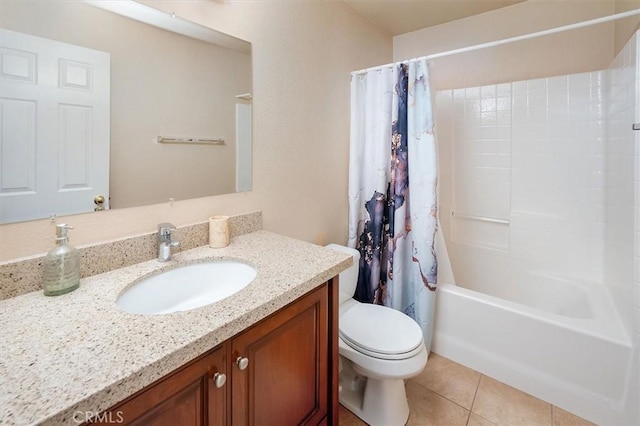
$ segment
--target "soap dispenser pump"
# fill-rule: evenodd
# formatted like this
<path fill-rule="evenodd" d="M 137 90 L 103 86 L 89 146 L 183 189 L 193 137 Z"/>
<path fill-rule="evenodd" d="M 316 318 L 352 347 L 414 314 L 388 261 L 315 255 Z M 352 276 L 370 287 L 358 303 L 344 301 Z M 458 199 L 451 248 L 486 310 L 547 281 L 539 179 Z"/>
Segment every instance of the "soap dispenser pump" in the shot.
<path fill-rule="evenodd" d="M 57 246 L 48 253 L 44 261 L 44 294 L 47 296 L 55 296 L 64 294 L 73 291 L 79 287 L 80 273 L 80 258 L 79 251 L 68 244 L 68 229 L 74 228 L 66 224 L 58 224 L 56 227 L 56 240 Z"/>

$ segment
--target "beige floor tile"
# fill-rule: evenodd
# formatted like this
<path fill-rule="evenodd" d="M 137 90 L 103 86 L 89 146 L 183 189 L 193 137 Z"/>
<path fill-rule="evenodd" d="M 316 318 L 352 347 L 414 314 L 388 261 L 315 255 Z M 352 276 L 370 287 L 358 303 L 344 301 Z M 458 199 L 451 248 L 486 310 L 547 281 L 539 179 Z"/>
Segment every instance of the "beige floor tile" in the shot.
<path fill-rule="evenodd" d="M 426 367 L 420 375 L 416 376 L 411 379 L 444 397 L 460 405 L 465 408 L 470 409 L 472 405 L 475 394 L 481 375 L 477 372 L 436 354 L 431 352 Z"/>
<path fill-rule="evenodd" d="M 407 426 L 465 426 L 469 415 L 469 411 L 422 386 L 414 382 L 410 381 L 406 384 L 407 397 L 409 401 L 410 413 Z"/>
<path fill-rule="evenodd" d="M 360 426 L 367 424 L 361 420 L 354 414 L 350 411 L 339 404 L 339 424 L 342 426 Z"/>
<path fill-rule="evenodd" d="M 552 409 L 553 422 L 553 426 L 595 426 L 595 424 L 562 409 L 558 407 L 553 406 Z"/>
<path fill-rule="evenodd" d="M 551 425 L 551 405 L 534 397 L 500 382 L 483 375 L 481 378 L 472 409 L 473 412 L 494 423 L 499 426 L 511 426 L 515 425 L 524 426 L 546 426 Z"/>
<path fill-rule="evenodd" d="M 470 415 L 467 425 L 468 426 L 495 426 L 494 423 L 493 423 L 486 419 L 472 412 Z"/>

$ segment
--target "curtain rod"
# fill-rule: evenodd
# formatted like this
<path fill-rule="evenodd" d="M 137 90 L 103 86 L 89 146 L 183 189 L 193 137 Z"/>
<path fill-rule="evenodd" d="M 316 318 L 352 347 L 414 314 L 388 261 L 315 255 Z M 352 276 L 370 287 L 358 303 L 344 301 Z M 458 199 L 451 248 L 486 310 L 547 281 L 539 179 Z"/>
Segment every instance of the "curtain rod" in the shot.
<path fill-rule="evenodd" d="M 500 40 L 473 45 L 466 47 L 428 55 L 407 60 L 399 61 L 383 65 L 351 72 L 351 75 L 357 75 L 372 71 L 388 68 L 406 62 L 410 62 L 420 60 L 430 60 L 439 58 L 497 46 L 514 42 L 538 37 L 557 33 L 620 19 L 640 14 L 640 9 L 634 9 L 634 10 L 606 16 L 594 19 L 527 34 L 526 35 L 516 36 Z"/>

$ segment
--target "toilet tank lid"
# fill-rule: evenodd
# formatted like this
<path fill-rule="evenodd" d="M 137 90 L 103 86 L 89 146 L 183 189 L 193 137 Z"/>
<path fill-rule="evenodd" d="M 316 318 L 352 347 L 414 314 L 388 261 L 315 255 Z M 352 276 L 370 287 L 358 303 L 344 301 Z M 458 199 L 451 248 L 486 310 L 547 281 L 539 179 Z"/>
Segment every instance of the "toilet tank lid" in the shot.
<path fill-rule="evenodd" d="M 354 263 L 356 263 L 360 258 L 360 252 L 356 249 L 337 244 L 332 243 L 325 246 L 327 248 L 342 252 L 348 254 L 352 255 L 354 258 Z"/>

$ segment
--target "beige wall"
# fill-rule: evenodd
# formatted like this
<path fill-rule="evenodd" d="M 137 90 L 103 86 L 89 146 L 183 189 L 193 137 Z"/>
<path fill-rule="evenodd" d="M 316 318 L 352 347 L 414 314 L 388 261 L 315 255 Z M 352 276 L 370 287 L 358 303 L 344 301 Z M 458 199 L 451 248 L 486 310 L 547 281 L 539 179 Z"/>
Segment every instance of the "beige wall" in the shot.
<path fill-rule="evenodd" d="M 146 2 L 161 8 L 175 11 L 177 15 L 215 28 L 251 42 L 253 49 L 253 80 L 254 188 L 252 192 L 180 201 L 171 206 L 167 203 L 73 216 L 62 219 L 76 227 L 71 234 L 71 243 L 81 245 L 155 230 L 158 223 L 167 221 L 179 225 L 203 221 L 212 214 L 239 213 L 262 209 L 265 229 L 309 241 L 346 242 L 347 228 L 347 204 L 350 71 L 389 62 L 392 58 L 392 40 L 340 2 L 297 2 L 285 1 L 220 3 L 203 0 L 199 1 L 166 1 Z M 0 226 L 0 261 L 45 252 L 53 246 L 54 230 L 48 220 Z"/>
<path fill-rule="evenodd" d="M 623 48 L 628 41 L 630 37 L 636 30 L 640 29 L 640 17 L 636 16 L 628 18 L 615 21 L 615 27 L 614 50 L 616 54 Z M 615 0 L 614 5 L 614 13 L 620 13 L 640 8 L 640 0 Z"/>
<path fill-rule="evenodd" d="M 431 75 L 434 87 L 438 89 L 466 87 L 605 69 L 615 57 L 614 40 L 616 29 L 615 23 L 609 23 L 495 47 L 434 60 L 431 64 Z M 535 32 L 615 13 L 616 6 L 613 0 L 531 0 L 475 16 L 394 37 L 394 61 L 436 53 Z M 638 26 L 639 18 L 635 17 L 618 27 L 620 39 L 626 34 L 625 42 L 633 31 L 629 28 Z M 618 8 L 629 7 L 628 3 L 618 0 Z"/>
<path fill-rule="evenodd" d="M 1 27 L 63 42 L 108 52 L 111 56 L 111 137 L 110 188 L 111 206 L 116 208 L 137 206 L 160 202 L 170 198 L 183 199 L 235 192 L 235 95 L 251 92 L 251 59 L 249 55 L 166 31 L 75 1 L 51 1 L 45 2 L 3 1 Z M 157 144 L 156 137 L 160 135 L 177 136 L 223 137 L 227 142 L 227 146 L 181 146 Z"/>

